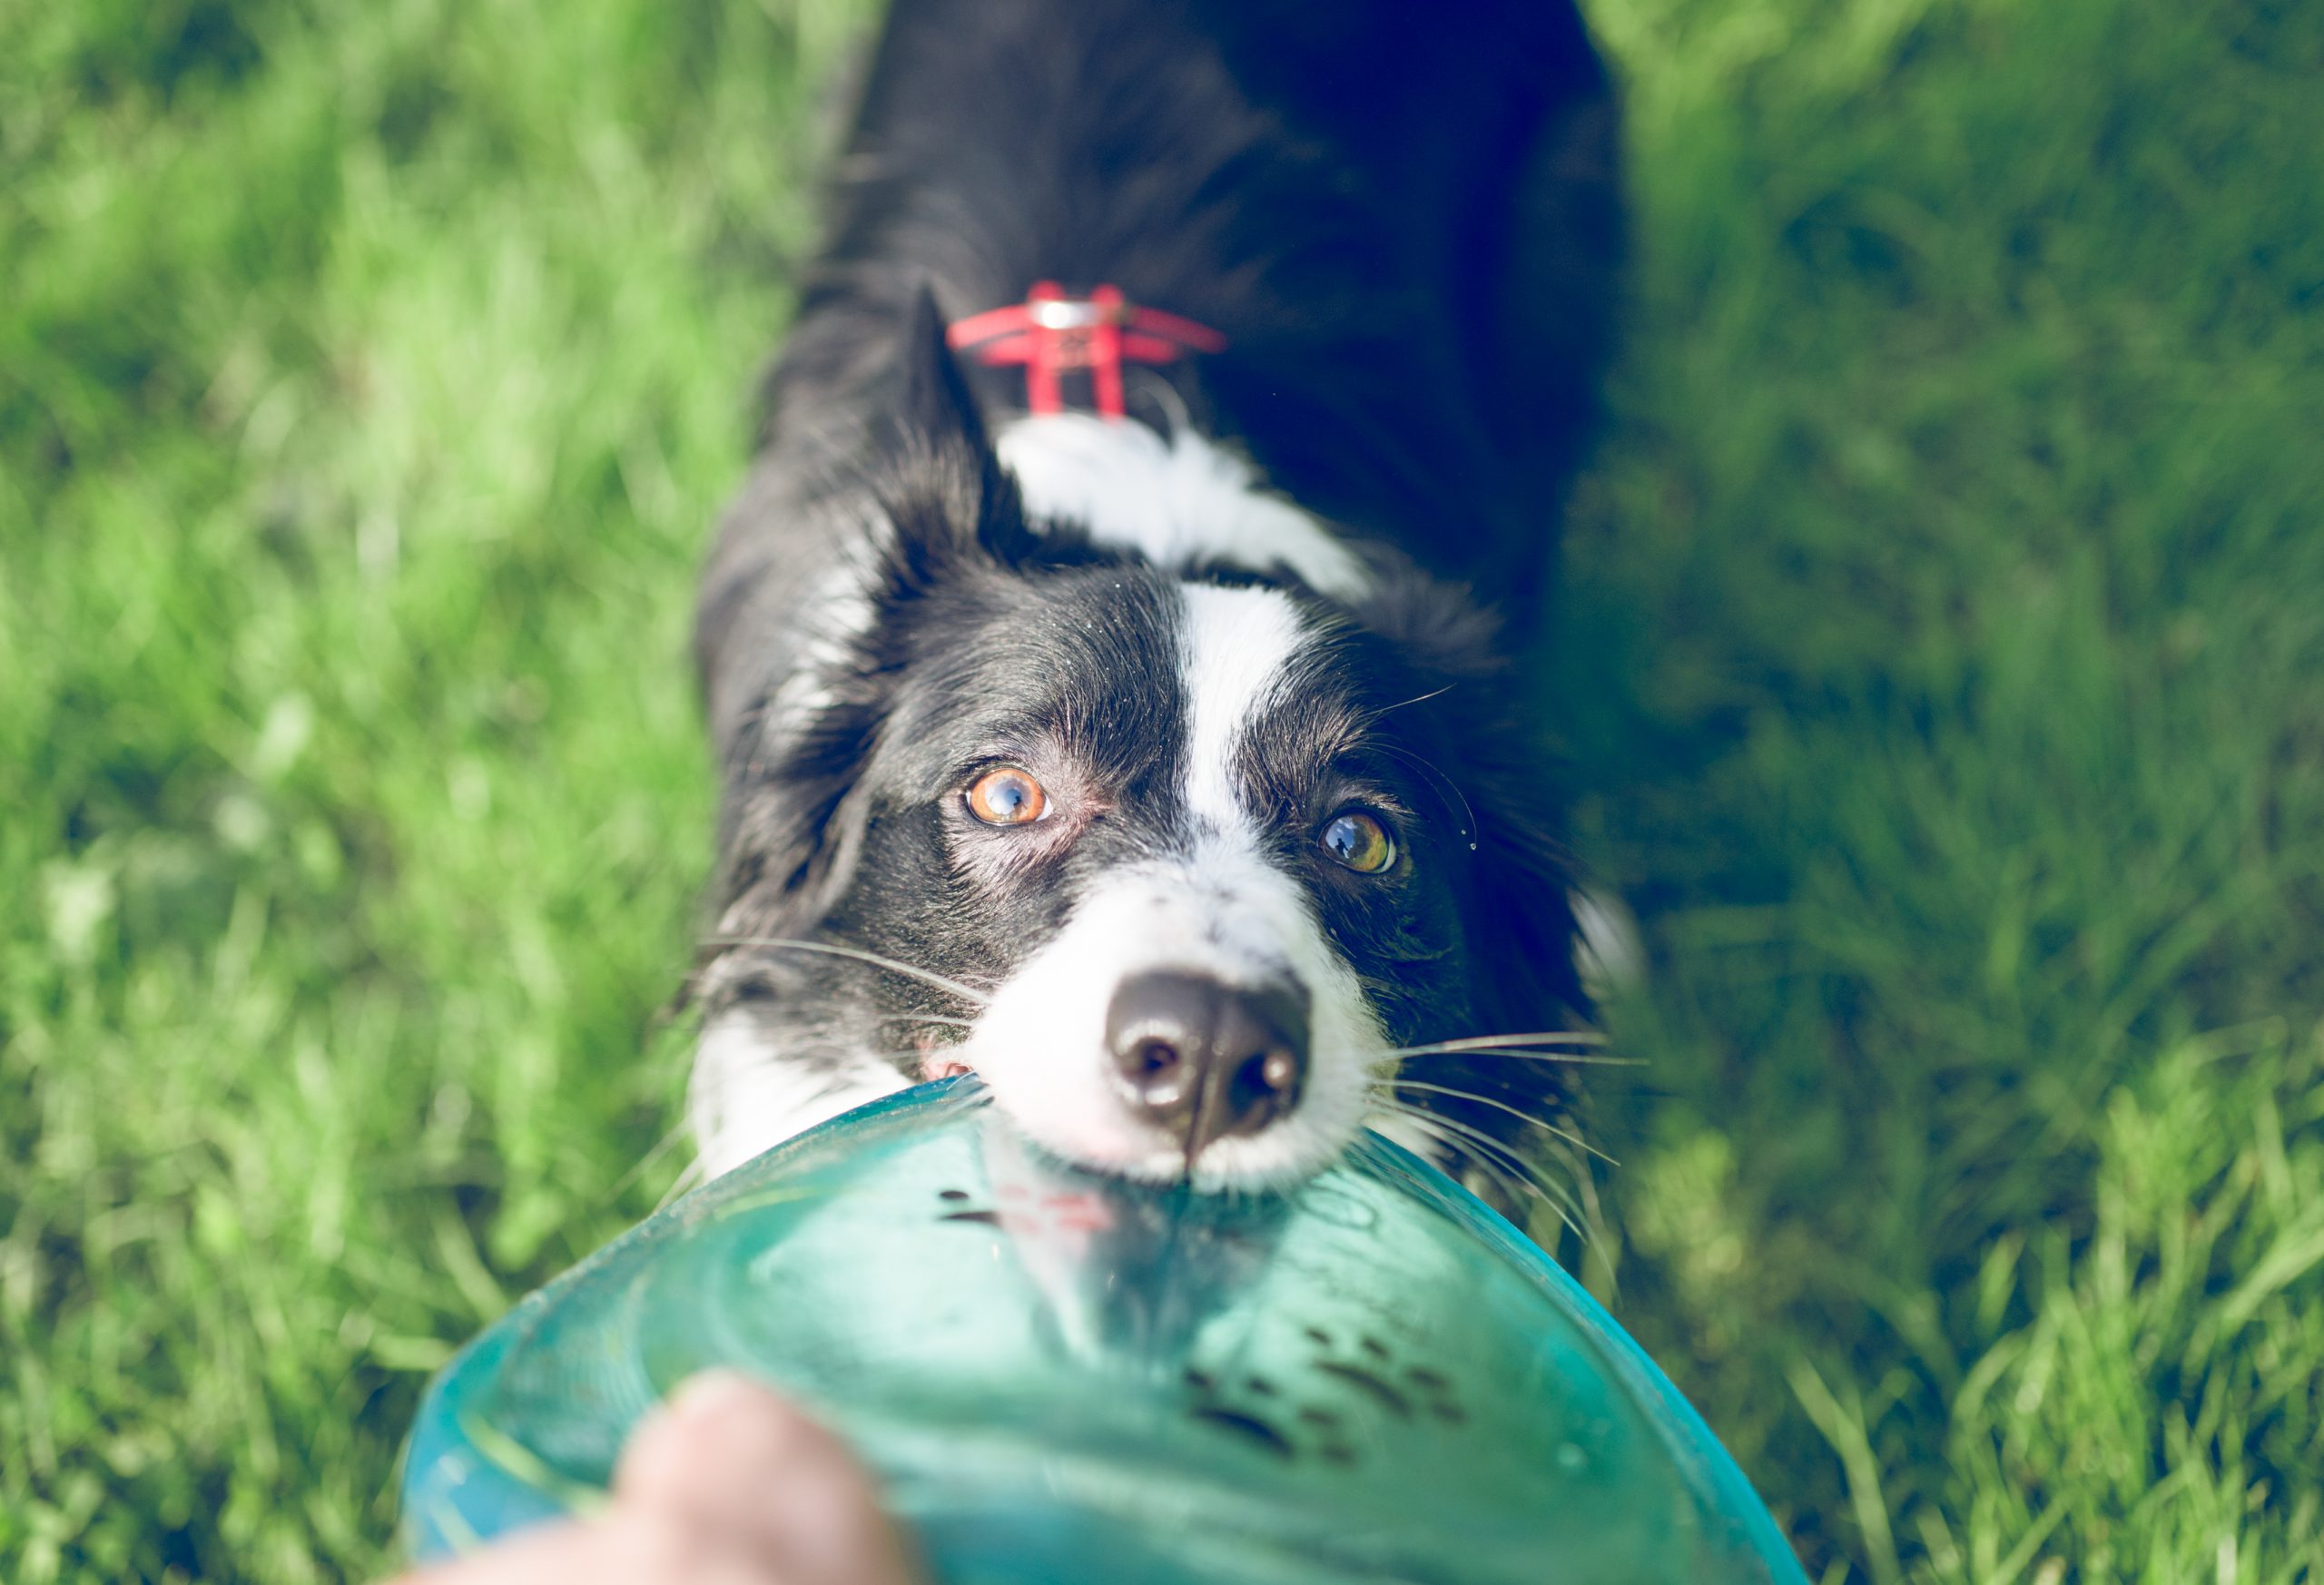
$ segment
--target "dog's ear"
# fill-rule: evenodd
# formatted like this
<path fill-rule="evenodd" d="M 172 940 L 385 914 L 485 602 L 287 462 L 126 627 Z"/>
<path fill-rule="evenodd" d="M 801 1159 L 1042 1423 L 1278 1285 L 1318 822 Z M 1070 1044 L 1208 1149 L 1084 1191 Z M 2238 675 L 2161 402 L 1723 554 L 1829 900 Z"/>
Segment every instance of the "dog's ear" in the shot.
<path fill-rule="evenodd" d="M 1466 745 L 1450 773 L 1467 776 L 1462 785 L 1475 820 L 1463 897 L 1472 967 L 1471 1004 L 1482 1033 L 1537 1033 L 1571 1029 L 1590 1016 L 1590 1000 L 1581 982 L 1577 957 L 1581 943 L 1573 903 L 1578 871 L 1565 842 L 1566 796 L 1552 749 L 1535 733 L 1501 715 L 1499 719 L 1466 721 L 1459 730 Z"/>
<path fill-rule="evenodd" d="M 948 326 L 931 290 L 924 284 L 917 292 L 908 314 L 900 354 L 901 375 L 897 418 L 904 432 L 933 450 L 989 453 L 990 442 L 976 399 L 949 345 Z"/>
<path fill-rule="evenodd" d="M 1575 957 L 1579 940 L 1572 895 L 1579 877 L 1566 843 L 1567 784 L 1537 700 L 1492 644 L 1492 624 L 1464 599 L 1424 596 L 1371 612 L 1378 632 L 1417 672 L 1398 684 L 1411 700 L 1389 717 L 1420 762 L 1448 838 L 1438 846 L 1450 872 L 1462 925 L 1468 1021 L 1447 1034 L 1512 1038 L 1576 1030 L 1592 1012 Z M 1428 1087 L 1423 1105 L 1494 1147 L 1463 1152 L 1482 1169 L 1470 1183 L 1522 1226 L 1529 1211 L 1501 1181 L 1511 1158 L 1586 1179 L 1590 1168 L 1552 1129 L 1580 1101 L 1573 1069 L 1561 1062 L 1492 1051 L 1431 1055 L 1409 1065 Z"/>
<path fill-rule="evenodd" d="M 1471 1032 L 1539 1048 L 1543 1038 L 1585 1030 L 1592 1012 L 1576 962 L 1578 934 L 1572 902 L 1576 875 L 1562 839 L 1563 796 L 1551 764 L 1504 713 L 1455 709 L 1452 727 L 1459 740 L 1442 748 L 1440 764 L 1460 787 L 1471 814 L 1470 850 L 1455 858 L 1464 940 Z M 1505 1153 L 1581 1185 L 1590 1172 L 1586 1159 L 1568 1147 L 1568 1139 L 1586 1130 L 1572 1116 L 1583 1098 L 1575 1068 L 1559 1060 L 1480 1050 L 1428 1058 L 1424 1081 L 1439 1088 L 1430 1104 L 1476 1135 L 1497 1140 Z M 1488 1195 L 1522 1226 L 1529 1209 L 1500 1195 Z M 1490 1185 L 1500 1176 L 1489 1170 L 1480 1181 Z"/>
<path fill-rule="evenodd" d="M 1559 755 L 1521 674 L 1499 653 L 1496 622 L 1460 588 L 1417 578 L 1391 581 L 1355 614 L 1409 667 L 1413 704 L 1397 711 L 1398 729 L 1416 735 L 1457 834 L 1453 851 L 1472 969 L 1470 999 L 1476 1034 L 1537 1032 L 1564 1028 L 1590 1011 L 1575 959 L 1577 933 L 1571 894 L 1579 875 L 1565 841 L 1568 792 Z"/>
<path fill-rule="evenodd" d="M 931 291 L 922 287 L 910 302 L 895 349 L 891 395 L 866 482 L 879 508 L 862 593 L 879 614 L 812 660 L 821 704 L 804 714 L 780 708 L 772 692 L 745 712 L 729 756 L 730 807 L 722 851 L 730 854 L 724 934 L 776 934 L 810 930 L 848 882 L 863 831 L 862 781 L 892 705 L 888 692 L 904 664 L 909 607 L 953 577 L 995 573 L 1037 542 L 1025 522 L 1014 481 L 998 461 L 973 391 L 948 344 L 946 321 Z"/>
<path fill-rule="evenodd" d="M 899 371 L 887 477 L 880 482 L 879 495 L 893 533 L 887 567 L 890 594 L 906 596 L 921 591 L 962 564 L 1011 564 L 1036 553 L 1039 539 L 1027 524 L 1013 477 L 1000 465 L 975 395 L 948 342 L 946 321 L 931 291 L 923 286 L 910 308 L 898 352 Z"/>
<path fill-rule="evenodd" d="M 717 846 L 724 865 L 715 886 L 720 901 L 719 935 L 725 938 L 785 937 L 806 933 L 822 918 L 850 874 L 863 828 L 860 785 L 883 713 L 876 699 L 862 696 L 832 701 L 787 733 L 773 730 L 776 707 L 771 698 L 753 712 L 728 758 L 728 786 Z"/>

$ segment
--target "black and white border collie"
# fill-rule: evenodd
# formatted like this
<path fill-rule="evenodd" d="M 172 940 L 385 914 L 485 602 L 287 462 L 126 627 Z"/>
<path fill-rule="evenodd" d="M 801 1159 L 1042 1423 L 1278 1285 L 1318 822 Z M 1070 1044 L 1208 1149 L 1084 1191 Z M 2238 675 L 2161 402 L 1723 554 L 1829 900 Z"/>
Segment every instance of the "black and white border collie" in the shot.
<path fill-rule="evenodd" d="M 1611 91 L 1579 18 L 1563 0 L 894 0 L 833 184 L 832 222 L 769 386 L 763 449 L 707 567 L 696 644 L 724 777 L 716 922 L 696 984 L 705 1019 L 689 1103 L 706 1171 L 720 1174 L 810 1125 L 923 1078 L 971 1069 L 1029 1137 L 1067 1160 L 1124 1176 L 1219 1187 L 1291 1181 L 1327 1162 L 1371 1122 L 1478 1180 L 1506 1183 L 1559 1137 L 1571 1098 L 1561 1039 L 1583 1016 L 1559 784 L 1523 655 L 1547 625 L 1559 499 L 1589 425 L 1615 292 L 1620 229 Z M 1221 349 L 1126 369 L 1119 418 L 1095 411 L 1080 374 L 1053 410 L 1029 411 L 1026 373 L 955 354 L 947 326 L 1025 300 L 1038 281 L 1063 282 L 1078 312 L 1106 288 L 1215 332 Z"/>

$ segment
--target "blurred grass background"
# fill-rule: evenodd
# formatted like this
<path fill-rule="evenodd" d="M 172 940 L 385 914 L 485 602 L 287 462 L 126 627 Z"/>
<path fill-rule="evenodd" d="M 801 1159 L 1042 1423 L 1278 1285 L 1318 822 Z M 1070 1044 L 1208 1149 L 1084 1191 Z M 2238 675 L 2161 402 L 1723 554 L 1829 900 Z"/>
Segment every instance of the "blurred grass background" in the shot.
<path fill-rule="evenodd" d="M 1553 684 L 1584 777 L 1584 848 L 1642 917 L 1654 978 L 1609 1015 L 1643 1068 L 1599 1098 L 1620 1211 L 1618 1310 L 1722 1432 L 1820 1577 L 1875 1581 L 2311 1580 L 2324 1569 L 2324 12 L 2299 0 L 1598 0 L 1590 14 L 1630 83 L 1640 281 L 1610 438 L 1578 497 L 1567 654 Z M 684 1039 L 660 1014 L 686 962 L 712 794 L 681 654 L 694 558 L 745 454 L 745 390 L 785 315 L 784 269 L 808 241 L 819 104 L 862 11 L 838 0 L 78 0 L 0 6 L 0 1579 L 360 1580 L 384 1567 L 393 1453 L 424 1375 L 510 1300 L 648 1208 L 672 1179 Z"/>

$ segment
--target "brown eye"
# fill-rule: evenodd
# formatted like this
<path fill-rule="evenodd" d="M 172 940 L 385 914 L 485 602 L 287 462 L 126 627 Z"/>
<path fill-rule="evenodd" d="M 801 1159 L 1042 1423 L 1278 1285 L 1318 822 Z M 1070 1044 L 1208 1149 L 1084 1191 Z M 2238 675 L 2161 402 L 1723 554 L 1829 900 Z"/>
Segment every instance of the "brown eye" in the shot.
<path fill-rule="evenodd" d="M 1047 798 L 1039 783 L 1028 773 L 1016 767 L 1002 767 L 984 773 L 966 790 L 965 799 L 970 812 L 982 822 L 996 826 L 1016 826 L 1029 824 L 1044 817 Z"/>
<path fill-rule="evenodd" d="M 1364 810 L 1347 810 L 1334 817 L 1322 831 L 1318 841 L 1326 853 L 1341 865 L 1361 873 L 1374 874 L 1386 871 L 1395 861 L 1396 849 L 1393 837 L 1379 818 Z"/>

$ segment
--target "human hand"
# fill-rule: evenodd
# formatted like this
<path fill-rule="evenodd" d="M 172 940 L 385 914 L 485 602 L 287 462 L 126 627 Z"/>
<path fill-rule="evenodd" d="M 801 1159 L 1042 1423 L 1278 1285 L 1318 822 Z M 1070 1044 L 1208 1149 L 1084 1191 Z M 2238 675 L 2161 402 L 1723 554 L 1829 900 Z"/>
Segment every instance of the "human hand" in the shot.
<path fill-rule="evenodd" d="M 622 1454 L 607 1510 L 593 1517 L 529 1530 L 454 1562 L 406 1576 L 389 1585 L 918 1585 L 921 1577 L 899 1532 L 880 1508 L 871 1479 L 839 1440 L 773 1393 L 735 1373 L 709 1372 L 684 1383 L 665 1405 L 640 1420 Z"/>

